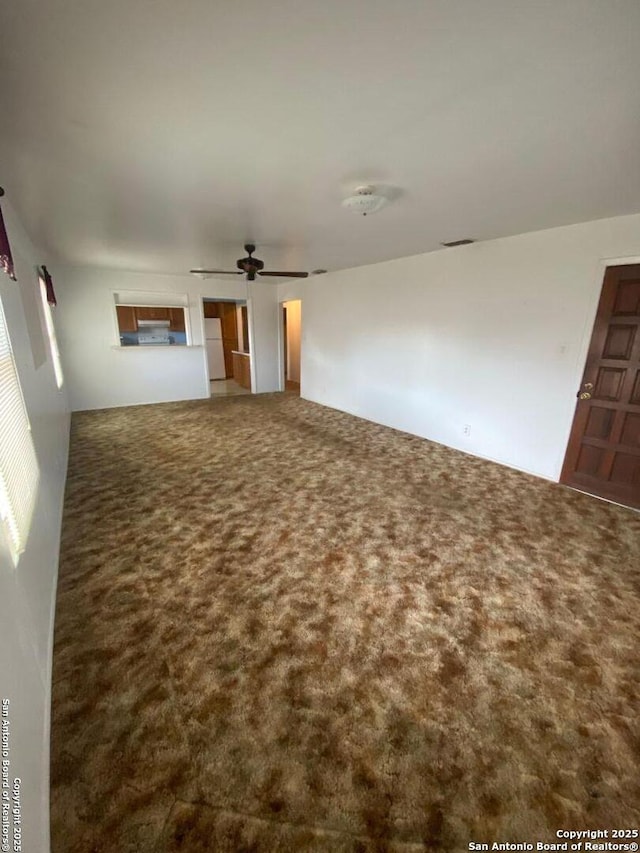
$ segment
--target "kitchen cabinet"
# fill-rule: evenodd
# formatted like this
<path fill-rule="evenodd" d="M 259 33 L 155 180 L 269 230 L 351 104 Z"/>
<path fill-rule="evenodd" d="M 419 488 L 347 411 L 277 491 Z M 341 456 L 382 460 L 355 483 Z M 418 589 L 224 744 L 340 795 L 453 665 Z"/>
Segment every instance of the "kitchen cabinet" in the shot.
<path fill-rule="evenodd" d="M 118 325 L 120 334 L 139 331 L 138 321 L 160 321 L 165 323 L 169 322 L 169 331 L 186 332 L 185 309 L 181 307 L 147 306 L 116 305 Z"/>
<path fill-rule="evenodd" d="M 170 319 L 169 314 L 170 309 L 168 307 L 154 306 L 146 306 L 144 307 L 136 307 L 136 316 L 137 320 L 163 320 L 165 321 Z"/>
<path fill-rule="evenodd" d="M 242 387 L 251 390 L 250 357 L 247 353 L 233 352 L 233 377 L 238 384 Z"/>
<path fill-rule="evenodd" d="M 137 328 L 136 310 L 134 306 L 117 305 L 116 307 L 119 330 L 121 333 L 126 332 L 136 332 L 138 327 Z"/>
<path fill-rule="evenodd" d="M 183 308 L 172 307 L 168 308 L 170 325 L 169 327 L 171 331 L 180 331 L 184 332 L 186 328 L 185 323 L 185 313 Z"/>

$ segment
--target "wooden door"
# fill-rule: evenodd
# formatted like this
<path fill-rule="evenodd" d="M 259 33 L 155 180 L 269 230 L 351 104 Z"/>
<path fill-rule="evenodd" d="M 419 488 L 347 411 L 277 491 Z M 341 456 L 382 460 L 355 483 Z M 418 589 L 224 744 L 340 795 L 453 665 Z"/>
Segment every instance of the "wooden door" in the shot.
<path fill-rule="evenodd" d="M 236 304 L 221 302 L 219 308 L 221 321 L 222 337 L 226 377 L 229 378 L 233 376 L 233 351 L 238 349 L 237 314 Z"/>
<path fill-rule="evenodd" d="M 289 368 L 288 357 L 289 351 L 287 333 L 287 308 L 286 304 L 282 304 L 283 330 L 283 346 L 284 350 L 283 354 L 284 364 L 284 369 L 285 389 L 289 374 Z"/>
<path fill-rule="evenodd" d="M 241 306 L 241 321 L 242 325 L 243 345 L 244 351 L 248 353 L 250 352 L 249 334 L 248 325 L 248 310 L 246 305 Z"/>
<path fill-rule="evenodd" d="M 607 267 L 575 414 L 561 478 L 562 483 L 629 506 L 640 508 L 640 265 Z"/>

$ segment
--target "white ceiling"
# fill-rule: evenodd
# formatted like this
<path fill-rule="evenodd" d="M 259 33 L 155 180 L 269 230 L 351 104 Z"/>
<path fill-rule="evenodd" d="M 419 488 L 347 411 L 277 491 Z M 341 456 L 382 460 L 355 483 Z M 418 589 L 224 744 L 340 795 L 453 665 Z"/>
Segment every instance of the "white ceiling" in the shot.
<path fill-rule="evenodd" d="M 34 240 L 52 255 L 76 263 L 154 271 L 183 272 L 196 265 L 232 265 L 248 239 L 256 242 L 267 267 L 303 269 L 348 267 L 436 249 L 442 241 L 466 237 L 483 239 L 640 211 L 640 2 L 636 0 L 171 0 L 22 0 L 3 4 L 0 14 L 0 180 Z M 340 209 L 340 198 L 360 182 L 399 188 L 400 196 L 377 214 L 364 218 Z"/>

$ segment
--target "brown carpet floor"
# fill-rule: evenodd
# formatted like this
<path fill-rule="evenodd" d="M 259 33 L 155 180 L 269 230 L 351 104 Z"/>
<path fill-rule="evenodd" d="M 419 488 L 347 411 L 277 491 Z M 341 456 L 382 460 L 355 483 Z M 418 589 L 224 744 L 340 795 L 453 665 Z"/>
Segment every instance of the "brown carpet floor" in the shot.
<path fill-rule="evenodd" d="M 640 617 L 640 515 L 497 465 L 283 394 L 81 413 L 74 416 L 55 630 L 52 754 L 52 839 L 54 853 L 118 851 L 463 851 L 471 842 L 555 840 L 555 830 L 640 826 L 640 735 L 638 694 Z"/>

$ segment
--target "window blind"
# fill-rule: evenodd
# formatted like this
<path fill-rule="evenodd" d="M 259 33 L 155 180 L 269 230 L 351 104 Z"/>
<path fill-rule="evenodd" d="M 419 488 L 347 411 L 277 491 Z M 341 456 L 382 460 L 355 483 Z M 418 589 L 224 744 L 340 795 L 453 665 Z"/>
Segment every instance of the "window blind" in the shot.
<path fill-rule="evenodd" d="M 10 342 L 3 306 L 0 301 L 0 515 L 8 533 L 14 558 L 24 550 L 29 531 L 39 478 L 39 470 L 28 417 Z"/>

